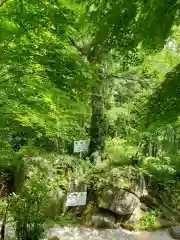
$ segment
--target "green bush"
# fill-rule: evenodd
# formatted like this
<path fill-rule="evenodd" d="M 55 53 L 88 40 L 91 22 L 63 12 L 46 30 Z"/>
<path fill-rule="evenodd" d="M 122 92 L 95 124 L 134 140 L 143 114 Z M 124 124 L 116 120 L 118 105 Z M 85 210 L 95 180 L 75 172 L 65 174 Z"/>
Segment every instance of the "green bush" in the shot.
<path fill-rule="evenodd" d="M 1 221 L 4 217 L 5 211 L 6 213 L 7 206 L 8 204 L 6 199 L 0 199 L 0 219 Z"/>
<path fill-rule="evenodd" d="M 129 144 L 127 141 L 119 138 L 112 138 L 114 139 L 109 138 L 106 142 L 106 151 L 108 155 L 111 160 L 110 164 L 114 165 L 115 166 L 130 165 L 131 163 L 131 157 L 135 155 L 137 151 L 137 147 Z"/>
<path fill-rule="evenodd" d="M 22 240 L 36 240 L 40 239 L 44 231 L 43 227 L 46 219 L 43 210 L 48 206 L 51 199 L 49 193 L 52 188 L 51 184 L 47 179 L 43 178 L 33 178 L 35 179 L 28 180 L 23 187 L 22 192 L 18 195 L 14 194 L 12 197 L 11 208 L 11 212 L 13 215 L 16 226 L 16 233 L 17 239 Z"/>
<path fill-rule="evenodd" d="M 149 211 L 151 212 L 147 212 L 144 216 L 143 215 L 139 221 L 140 228 L 146 230 L 151 230 L 155 228 L 157 222 L 157 218 L 158 214 L 156 211 Z"/>
<path fill-rule="evenodd" d="M 172 181 L 174 177 L 173 176 L 175 172 L 175 170 L 172 166 L 165 163 L 164 163 L 162 159 L 158 158 L 150 157 L 146 157 L 148 158 L 144 158 L 142 162 L 141 167 L 143 169 L 151 175 L 159 182 L 167 183 Z"/>

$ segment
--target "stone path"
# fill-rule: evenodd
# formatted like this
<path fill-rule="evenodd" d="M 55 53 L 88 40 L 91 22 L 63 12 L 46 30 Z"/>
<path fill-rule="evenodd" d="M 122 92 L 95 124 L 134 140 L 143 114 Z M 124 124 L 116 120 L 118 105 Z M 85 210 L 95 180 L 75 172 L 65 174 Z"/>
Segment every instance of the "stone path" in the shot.
<path fill-rule="evenodd" d="M 132 232 L 125 230 L 121 228 L 114 230 L 109 230 L 111 229 L 105 230 L 98 230 L 89 228 L 81 227 L 65 227 L 63 228 L 59 227 L 55 227 L 53 228 L 48 230 L 47 235 L 49 237 L 57 236 L 60 240 L 172 240 L 168 233 L 168 230 L 157 231 L 153 232 L 148 232 L 144 231 L 138 232 Z"/>

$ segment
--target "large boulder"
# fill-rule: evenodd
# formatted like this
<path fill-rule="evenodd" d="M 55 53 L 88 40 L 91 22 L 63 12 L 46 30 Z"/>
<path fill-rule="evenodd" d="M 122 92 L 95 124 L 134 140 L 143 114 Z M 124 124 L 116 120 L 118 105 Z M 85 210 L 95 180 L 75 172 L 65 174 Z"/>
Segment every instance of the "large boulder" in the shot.
<path fill-rule="evenodd" d="M 111 211 L 118 215 L 128 215 L 132 214 L 137 206 L 139 205 L 140 201 L 138 197 L 134 195 L 134 194 L 122 189 L 110 189 L 102 191 L 102 192 L 98 198 L 98 207 L 106 209 Z"/>
<path fill-rule="evenodd" d="M 128 224 L 134 224 L 138 223 L 138 222 L 141 218 L 142 217 L 144 216 L 145 212 L 141 209 L 141 205 L 138 205 L 135 209 L 131 216 L 130 217 L 126 222 L 126 226 Z"/>
<path fill-rule="evenodd" d="M 180 239 L 180 226 L 174 226 L 176 227 L 171 227 L 168 229 L 171 236 L 175 239 Z"/>
<path fill-rule="evenodd" d="M 136 180 L 133 186 L 132 185 L 131 191 L 134 192 L 135 195 L 139 198 L 144 197 L 148 195 L 148 191 L 147 191 L 145 179 L 143 175 L 142 174 L 138 174 L 136 177 Z"/>
<path fill-rule="evenodd" d="M 115 224 L 116 220 L 115 216 L 113 216 L 113 215 L 109 213 L 110 214 L 106 213 L 97 213 L 93 215 L 92 218 L 92 225 L 97 228 L 106 228 L 108 229 L 115 228 Z"/>

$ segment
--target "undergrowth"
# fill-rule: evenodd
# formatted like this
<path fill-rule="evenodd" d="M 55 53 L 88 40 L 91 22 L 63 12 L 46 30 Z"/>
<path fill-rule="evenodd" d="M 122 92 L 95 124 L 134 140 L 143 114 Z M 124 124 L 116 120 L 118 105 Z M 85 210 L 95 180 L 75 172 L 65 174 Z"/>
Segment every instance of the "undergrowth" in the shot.
<path fill-rule="evenodd" d="M 69 226 L 76 225 L 79 223 L 80 223 L 81 219 L 79 216 L 79 218 L 75 216 L 72 214 L 68 214 L 66 215 L 59 215 L 54 218 L 56 219 L 47 219 L 45 222 L 45 227 L 48 228 L 54 227 L 56 225 L 60 226 L 64 226 L 71 225 Z"/>

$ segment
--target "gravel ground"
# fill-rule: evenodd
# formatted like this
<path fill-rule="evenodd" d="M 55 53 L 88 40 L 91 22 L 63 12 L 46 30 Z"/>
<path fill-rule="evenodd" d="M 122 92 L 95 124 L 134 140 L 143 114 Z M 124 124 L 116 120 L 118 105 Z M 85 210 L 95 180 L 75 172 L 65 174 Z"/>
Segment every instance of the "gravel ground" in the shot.
<path fill-rule="evenodd" d="M 60 240 L 112 240 L 169 240 L 173 239 L 169 236 L 168 230 L 157 231 L 153 232 L 140 231 L 142 232 L 132 232 L 125 230 L 121 228 L 114 230 L 109 230 L 111 229 L 105 230 L 97 230 L 89 228 L 81 227 L 66 227 L 62 228 L 58 227 L 55 227 L 48 230 L 47 235 L 49 237 L 57 236 Z"/>
<path fill-rule="evenodd" d="M 168 230 L 162 230 L 151 232 L 144 231 L 136 232 L 132 232 L 121 228 L 117 229 L 113 229 L 99 230 L 91 228 L 87 228 L 82 226 L 72 227 L 62 227 L 56 226 L 52 228 L 51 228 L 46 231 L 46 236 L 48 237 L 52 237 L 56 236 L 57 237 L 61 240 L 172 240 L 168 232 Z M 5 240 L 15 239 L 15 233 L 13 228 L 11 224 L 7 224 L 6 227 L 6 235 L 7 233 Z"/>

